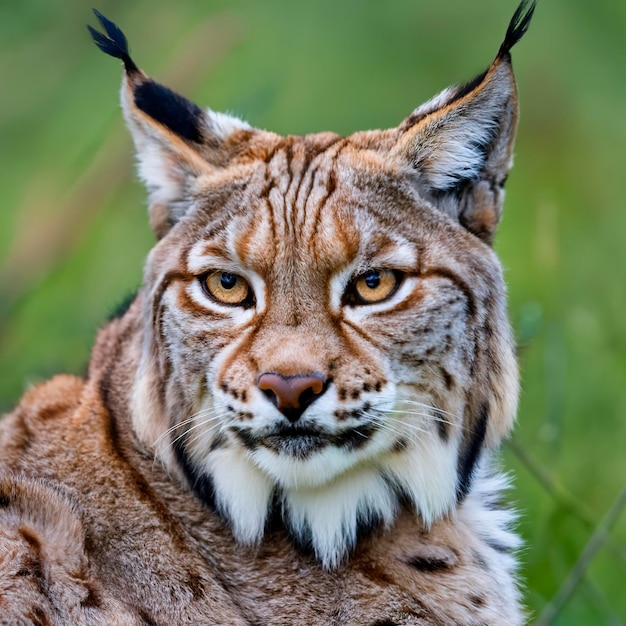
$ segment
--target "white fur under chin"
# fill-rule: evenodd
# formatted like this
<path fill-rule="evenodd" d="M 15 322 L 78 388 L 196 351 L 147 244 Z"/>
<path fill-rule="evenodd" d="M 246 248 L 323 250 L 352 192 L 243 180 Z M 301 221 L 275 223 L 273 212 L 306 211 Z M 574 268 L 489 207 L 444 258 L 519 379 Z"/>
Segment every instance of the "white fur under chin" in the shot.
<path fill-rule="evenodd" d="M 455 510 L 457 482 L 456 474 L 457 450 L 434 435 L 432 439 L 428 437 L 418 446 L 400 453 L 381 455 L 343 471 L 323 484 L 286 486 L 258 466 L 256 456 L 239 448 L 228 447 L 215 451 L 204 462 L 202 470 L 212 477 L 217 505 L 220 511 L 230 522 L 235 538 L 243 544 L 252 544 L 262 540 L 268 515 L 276 488 L 281 495 L 284 520 L 297 540 L 312 546 L 318 560 L 328 569 L 338 566 L 355 544 L 359 526 L 374 522 L 391 525 L 399 508 L 399 493 L 412 502 L 416 513 L 429 525 Z M 473 489 L 456 512 L 481 535 L 486 533 L 493 542 L 516 548 L 518 540 L 507 530 L 514 517 L 511 512 L 492 506 L 508 482 L 501 477 L 487 475 L 486 462 L 477 474 Z M 315 471 L 315 457 L 307 461 L 309 471 Z M 324 455 L 319 455 L 319 470 L 325 464 Z M 262 466 L 270 460 L 264 453 Z"/>

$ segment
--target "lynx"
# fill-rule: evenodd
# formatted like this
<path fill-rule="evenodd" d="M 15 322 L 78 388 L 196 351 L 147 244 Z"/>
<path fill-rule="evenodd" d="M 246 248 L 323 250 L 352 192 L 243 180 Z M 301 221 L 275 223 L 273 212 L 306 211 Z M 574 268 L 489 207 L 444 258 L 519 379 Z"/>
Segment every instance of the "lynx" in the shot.
<path fill-rule="evenodd" d="M 119 28 L 96 11 L 105 34 L 90 29 L 98 48 L 123 61 L 122 108 L 137 150 L 140 175 L 149 191 L 149 217 L 158 241 L 147 258 L 142 286 L 129 308 L 99 331 L 86 380 L 61 375 L 28 391 L 17 408 L 0 425 L 0 623 L 53 625 L 294 624 L 520 625 L 525 621 L 516 576 L 514 514 L 500 503 L 507 482 L 489 460 L 513 427 L 518 391 L 518 374 L 501 270 L 491 245 L 500 216 L 518 114 L 510 50 L 527 30 L 535 3 L 521 2 L 492 65 L 467 85 L 449 88 L 413 112 L 398 127 L 341 136 L 331 133 L 284 137 L 257 129 L 234 117 L 202 109 L 145 75 L 130 57 L 126 40 Z"/>

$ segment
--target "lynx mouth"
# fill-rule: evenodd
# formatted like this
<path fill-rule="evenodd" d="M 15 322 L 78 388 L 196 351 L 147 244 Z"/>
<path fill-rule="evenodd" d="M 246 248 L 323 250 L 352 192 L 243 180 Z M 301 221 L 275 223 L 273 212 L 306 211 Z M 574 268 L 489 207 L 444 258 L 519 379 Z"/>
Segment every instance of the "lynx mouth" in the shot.
<path fill-rule="evenodd" d="M 301 459 L 305 458 L 322 449 L 332 443 L 328 437 L 315 431 L 301 431 L 295 430 L 291 433 L 274 434 L 264 437 L 260 440 L 260 444 L 276 453 Z"/>
<path fill-rule="evenodd" d="M 256 435 L 248 429 L 237 428 L 233 431 L 245 447 L 252 451 L 262 447 L 270 450 L 277 454 L 303 459 L 331 444 L 331 437 L 320 429 L 281 425 L 264 434 Z"/>
<path fill-rule="evenodd" d="M 238 429 L 234 431 L 241 442 L 250 450 L 256 450 L 261 447 L 268 449 L 279 455 L 290 456 L 296 459 L 304 459 L 329 446 L 333 446 L 347 450 L 354 450 L 364 447 L 370 440 L 372 435 L 378 428 L 373 424 L 364 424 L 357 427 L 347 429 L 339 433 L 331 434 L 320 429 L 291 426 L 281 426 L 274 429 L 269 433 L 256 436 L 249 430 Z"/>

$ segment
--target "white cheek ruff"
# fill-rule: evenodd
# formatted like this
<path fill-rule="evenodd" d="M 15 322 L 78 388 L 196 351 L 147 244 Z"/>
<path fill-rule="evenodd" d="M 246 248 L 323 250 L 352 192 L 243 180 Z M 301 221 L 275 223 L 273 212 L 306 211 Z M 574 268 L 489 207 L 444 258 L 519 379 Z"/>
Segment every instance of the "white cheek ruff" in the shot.
<path fill-rule="evenodd" d="M 320 487 L 286 491 L 283 496 L 283 504 L 287 517 L 287 522 L 294 536 L 303 543 L 310 543 L 323 566 L 328 569 L 338 566 L 346 554 L 356 543 L 358 529 L 361 524 L 383 523 L 385 526 L 391 524 L 397 511 L 397 499 L 379 472 L 373 468 L 355 469 L 342 475 L 331 483 Z"/>
<path fill-rule="evenodd" d="M 251 463 L 245 452 L 235 448 L 224 448 L 215 451 L 207 458 L 203 469 L 212 477 L 216 504 L 220 511 L 230 522 L 234 536 L 242 543 L 247 544 L 256 543 L 262 538 L 273 492 L 273 482 Z"/>
<path fill-rule="evenodd" d="M 434 428 L 432 432 L 422 432 L 411 449 L 406 452 L 388 455 L 381 464 L 381 468 L 403 494 L 412 502 L 416 512 L 428 526 L 452 510 L 457 501 L 457 481 L 458 444 L 451 442 L 443 442 Z"/>
<path fill-rule="evenodd" d="M 516 510 L 502 506 L 502 495 L 511 488 L 511 482 L 508 476 L 493 470 L 490 459 L 486 458 L 479 464 L 474 482 L 473 488 L 454 515 L 461 525 L 469 529 L 472 535 L 478 538 L 490 548 L 480 552 L 488 567 L 498 581 L 500 594 L 503 599 L 503 604 L 510 607 L 519 606 L 522 598 L 516 579 L 518 566 L 516 552 L 522 547 L 522 541 L 514 531 L 518 516 Z"/>
<path fill-rule="evenodd" d="M 399 488 L 404 497 L 409 496 L 415 500 L 416 513 L 428 524 L 448 514 L 458 519 L 488 546 L 497 546 L 486 554 L 491 570 L 506 575 L 507 594 L 514 600 L 519 594 L 514 582 L 516 562 L 513 554 L 521 543 L 511 529 L 516 514 L 493 504 L 500 501 L 502 491 L 509 487 L 507 479 L 489 471 L 488 460 L 480 464 L 473 490 L 458 508 L 454 497 L 456 481 L 439 480 L 438 476 L 454 474 L 454 467 L 438 464 L 433 458 L 401 455 L 383 469 L 376 465 L 353 467 L 324 485 L 277 489 L 273 480 L 257 467 L 246 452 L 233 447 L 216 450 L 199 469 L 212 477 L 216 507 L 230 524 L 234 537 L 242 544 L 256 544 L 262 539 L 276 489 L 279 493 L 283 521 L 297 542 L 312 548 L 318 561 L 327 569 L 338 567 L 356 543 L 360 528 L 374 525 L 391 526 L 400 507 Z"/>
<path fill-rule="evenodd" d="M 380 525 L 387 527 L 392 525 L 402 502 L 408 502 L 427 527 L 447 515 L 462 517 L 464 526 L 471 526 L 485 541 L 514 550 L 520 544 L 509 528 L 515 516 L 494 504 L 507 482 L 486 472 L 487 460 L 479 466 L 473 488 L 459 507 L 457 499 L 458 438 L 442 441 L 436 428 L 422 430 L 419 437 L 412 437 L 411 446 L 391 452 L 400 432 L 394 428 L 383 428 L 372 435 L 367 447 L 350 450 L 328 446 L 302 460 L 261 447 L 251 451 L 244 448 L 230 435 L 224 445 L 209 452 L 212 435 L 201 445 L 189 447 L 190 460 L 199 475 L 211 479 L 215 507 L 228 522 L 237 541 L 243 544 L 255 544 L 262 540 L 270 511 L 278 503 L 285 526 L 298 543 L 312 548 L 318 561 L 327 569 L 337 568 L 357 542 L 360 529 Z M 493 552 L 493 570 L 514 573 L 515 560 L 512 554 Z M 392 422 L 396 413 L 390 413 L 384 419 Z M 512 599 L 516 592 L 513 584 L 510 591 Z"/>
<path fill-rule="evenodd" d="M 389 430 L 377 431 L 369 446 L 358 450 L 344 450 L 330 445 L 304 459 L 282 455 L 261 447 L 251 452 L 232 445 L 214 450 L 199 461 L 197 449 L 195 463 L 201 473 L 210 476 L 214 487 L 215 505 L 230 524 L 235 538 L 243 544 L 257 543 L 262 537 L 275 492 L 279 494 L 283 519 L 287 527 L 298 542 L 312 547 L 318 560 L 327 568 L 336 568 L 355 544 L 360 528 L 381 524 L 385 526 L 392 524 L 402 499 L 412 502 L 416 513 L 428 524 L 450 512 L 456 504 L 456 446 L 441 442 L 436 432 L 431 438 L 424 435 L 423 443 L 396 453 L 388 452 L 395 440 Z"/>

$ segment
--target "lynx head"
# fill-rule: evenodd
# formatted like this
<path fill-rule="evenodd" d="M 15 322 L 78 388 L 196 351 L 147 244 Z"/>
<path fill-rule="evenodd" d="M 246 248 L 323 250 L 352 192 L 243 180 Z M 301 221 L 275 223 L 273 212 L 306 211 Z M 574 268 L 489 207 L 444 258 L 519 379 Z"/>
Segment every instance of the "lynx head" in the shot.
<path fill-rule="evenodd" d="M 159 240 L 148 257 L 140 299 L 143 307 L 142 349 L 134 384 L 132 414 L 136 434 L 172 471 L 178 472 L 199 497 L 227 520 L 239 542 L 260 541 L 271 512 L 277 513 L 295 540 L 311 547 L 324 566 L 335 566 L 355 542 L 360 527 L 373 523 L 391 524 L 399 507 L 411 507 L 426 525 L 449 512 L 468 494 L 480 454 L 497 445 L 513 426 L 518 389 L 515 353 L 505 309 L 505 292 L 500 266 L 490 246 L 500 215 L 517 119 L 517 96 L 509 50 L 525 32 L 535 5 L 523 2 L 516 12 L 495 60 L 485 72 L 463 87 L 452 87 L 417 109 L 396 128 L 340 136 L 330 133 L 285 137 L 253 128 L 236 118 L 200 108 L 146 76 L 130 58 L 122 31 L 98 14 L 107 37 L 91 30 L 99 48 L 125 62 L 121 104 L 137 149 L 140 174 L 149 191 L 150 220 Z"/>

